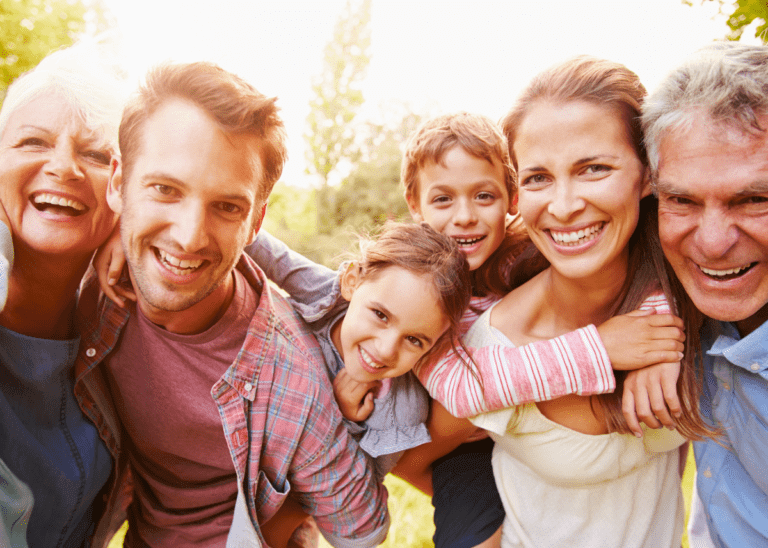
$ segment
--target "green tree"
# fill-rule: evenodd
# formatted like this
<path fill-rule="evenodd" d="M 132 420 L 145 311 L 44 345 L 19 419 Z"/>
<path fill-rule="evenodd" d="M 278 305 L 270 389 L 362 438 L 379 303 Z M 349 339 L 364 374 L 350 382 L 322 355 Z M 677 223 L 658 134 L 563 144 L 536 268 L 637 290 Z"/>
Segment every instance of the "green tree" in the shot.
<path fill-rule="evenodd" d="M 348 0 L 344 11 L 336 23 L 333 38 L 325 47 L 322 71 L 314 80 L 312 88 L 314 95 L 310 102 L 310 112 L 307 119 L 308 131 L 305 135 L 309 146 L 307 154 L 308 173 L 319 175 L 321 186 L 317 193 L 318 219 L 318 232 L 327 234 L 328 228 L 323 221 L 326 217 L 330 192 L 328 185 L 330 176 L 342 161 L 353 165 L 359 156 L 356 147 L 356 133 L 353 122 L 364 99 L 361 86 L 366 74 L 370 59 L 371 32 L 370 28 L 371 0 Z"/>
<path fill-rule="evenodd" d="M 32 68 L 46 55 L 59 47 L 71 44 L 86 31 L 89 23 L 94 23 L 94 30 L 105 27 L 104 11 L 100 3 L 92 2 L 87 7 L 81 0 L 1 0 L 0 5 L 0 100 L 4 95 L 8 85 L 22 73 Z"/>
<path fill-rule="evenodd" d="M 763 43 L 768 43 L 768 3 L 764 0 L 738 0 L 734 1 L 718 0 L 701 0 L 702 2 L 707 1 L 717 1 L 720 7 L 720 11 L 723 12 L 727 9 L 733 9 L 732 13 L 728 16 L 727 24 L 730 30 L 727 36 L 728 40 L 739 40 L 747 27 L 756 21 L 755 36 L 761 39 Z M 692 0 L 682 0 L 686 5 L 692 5 Z"/>

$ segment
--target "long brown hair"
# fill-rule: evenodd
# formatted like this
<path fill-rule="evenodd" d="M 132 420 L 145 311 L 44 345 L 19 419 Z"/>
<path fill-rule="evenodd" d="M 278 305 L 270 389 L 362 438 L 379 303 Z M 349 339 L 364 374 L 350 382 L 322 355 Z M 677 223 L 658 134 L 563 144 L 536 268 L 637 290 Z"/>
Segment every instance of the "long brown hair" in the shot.
<path fill-rule="evenodd" d="M 637 75 L 619 63 L 584 56 L 580 56 L 553 67 L 539 74 L 523 92 L 516 104 L 502 120 L 502 129 L 507 138 L 513 167 L 518 168 L 513 148 L 519 127 L 533 105 L 542 100 L 565 103 L 575 101 L 582 101 L 613 108 L 621 115 L 627 130 L 627 136 L 642 164 L 647 167 L 648 161 L 640 120 L 641 108 L 646 92 Z M 682 310 L 677 306 L 677 293 L 670 282 L 658 235 L 657 199 L 649 195 L 641 200 L 638 224 L 629 242 L 628 276 L 610 315 L 624 314 L 637 308 L 651 294 L 661 288 L 675 313 L 683 315 L 687 334 L 685 353 L 677 385 L 682 407 L 682 415 L 677 421 L 679 431 L 688 438 L 697 439 L 715 432 L 703 422 L 699 410 L 699 398 L 703 372 L 697 368 L 696 349 L 691 343 L 691 333 L 698 329 L 699 317 L 688 309 Z M 631 433 L 621 410 L 621 400 L 626 372 L 615 371 L 617 386 L 615 392 L 592 397 L 593 405 L 601 408 L 608 430 L 623 433 Z M 530 270 L 530 266 L 516 265 L 512 276 L 517 284 L 527 280 L 519 274 L 521 268 Z M 538 251 L 530 253 L 529 259 L 541 267 L 543 255 Z"/>

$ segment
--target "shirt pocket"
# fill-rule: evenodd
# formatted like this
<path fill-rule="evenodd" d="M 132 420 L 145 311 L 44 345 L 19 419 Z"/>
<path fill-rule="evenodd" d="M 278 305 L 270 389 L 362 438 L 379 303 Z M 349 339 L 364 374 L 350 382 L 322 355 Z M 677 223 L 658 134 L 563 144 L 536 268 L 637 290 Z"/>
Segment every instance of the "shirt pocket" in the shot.
<path fill-rule="evenodd" d="M 264 523 L 273 517 L 278 510 L 284 503 L 290 492 L 290 484 L 285 480 L 284 489 L 276 488 L 272 482 L 261 469 L 258 475 L 257 490 L 254 497 L 259 503 L 257 509 L 259 523 Z"/>

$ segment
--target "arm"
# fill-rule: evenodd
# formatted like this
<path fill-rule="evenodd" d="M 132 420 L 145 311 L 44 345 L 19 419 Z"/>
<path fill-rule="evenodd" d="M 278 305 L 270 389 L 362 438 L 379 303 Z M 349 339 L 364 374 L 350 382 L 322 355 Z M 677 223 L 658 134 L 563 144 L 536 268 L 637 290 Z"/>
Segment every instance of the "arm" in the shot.
<path fill-rule="evenodd" d="M 652 295 L 641 306 L 641 310 L 612 318 L 598 328 L 591 325 L 547 341 L 539 341 L 520 347 L 497 346 L 469 349 L 482 384 L 464 364 L 469 362 L 465 353 L 461 353 L 465 363 L 456 353 L 450 353 L 437 362 L 421 365 L 414 370 L 432 397 L 441 402 L 455 416 L 466 417 L 532 402 L 549 400 L 569 394 L 591 395 L 609 392 L 615 390 L 615 379 L 611 366 L 613 361 L 620 362 L 622 369 L 631 369 L 659 363 L 679 361 L 684 339 L 681 320 L 671 315 L 664 296 Z"/>
<path fill-rule="evenodd" d="M 264 272 L 266 276 L 291 296 L 291 300 L 305 320 L 311 322 L 319 319 L 323 316 L 313 311 L 317 309 L 327 310 L 335 304 L 340 297 L 338 273 L 322 265 L 317 264 L 291 249 L 278 239 L 263 230 L 258 233 L 255 242 L 246 247 L 244 252 L 250 256 Z"/>
<path fill-rule="evenodd" d="M 462 351 L 449 353 L 438 361 L 418 366 L 414 371 L 432 397 L 439 401 L 455 417 L 468 417 L 525 403 L 548 400 L 570 394 L 590 395 L 610 392 L 615 389 L 615 381 L 608 356 L 595 327 L 591 325 L 548 341 L 540 341 L 520 347 L 494 346 L 468 349 L 478 372 L 477 379 L 464 363 L 469 363 L 469 357 Z"/>

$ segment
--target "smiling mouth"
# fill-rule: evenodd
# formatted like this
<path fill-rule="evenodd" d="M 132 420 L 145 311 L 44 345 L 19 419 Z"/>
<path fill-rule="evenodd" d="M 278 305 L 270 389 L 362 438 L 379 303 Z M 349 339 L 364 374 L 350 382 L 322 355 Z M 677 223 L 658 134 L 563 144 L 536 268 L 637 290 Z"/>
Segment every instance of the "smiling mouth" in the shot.
<path fill-rule="evenodd" d="M 84 214 L 88 211 L 88 207 L 80 202 L 53 194 L 47 193 L 42 193 L 33 197 L 32 202 L 35 208 L 39 211 L 49 211 L 74 217 Z"/>
<path fill-rule="evenodd" d="M 365 364 L 374 369 L 380 370 L 385 368 L 386 366 L 385 364 L 381 364 L 373 359 L 362 347 L 359 352 L 361 357 Z"/>
<path fill-rule="evenodd" d="M 555 231 L 551 229 L 548 231 L 553 241 L 559 245 L 566 246 L 576 246 L 581 245 L 596 238 L 601 232 L 605 225 L 605 223 L 599 223 L 581 230 L 568 232 L 562 231 Z"/>
<path fill-rule="evenodd" d="M 189 275 L 198 270 L 205 261 L 200 259 L 196 260 L 179 259 L 168 253 L 162 250 L 155 248 L 155 254 L 162 264 L 169 270 L 175 274 L 181 276 Z"/>
<path fill-rule="evenodd" d="M 470 247 L 485 239 L 485 236 L 479 236 L 481 237 L 469 238 L 454 238 L 458 245 L 460 249 L 463 247 Z"/>
<path fill-rule="evenodd" d="M 702 273 L 708 277 L 715 280 L 722 281 L 734 279 L 743 275 L 758 263 L 754 262 L 741 266 L 728 269 L 712 269 L 697 265 Z"/>

